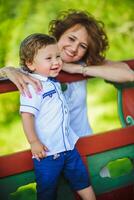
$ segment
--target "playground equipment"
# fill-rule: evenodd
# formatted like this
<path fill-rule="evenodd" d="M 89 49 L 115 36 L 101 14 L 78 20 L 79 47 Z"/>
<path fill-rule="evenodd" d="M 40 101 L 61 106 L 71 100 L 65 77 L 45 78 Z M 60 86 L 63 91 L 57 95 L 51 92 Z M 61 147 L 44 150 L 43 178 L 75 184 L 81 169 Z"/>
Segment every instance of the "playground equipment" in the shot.
<path fill-rule="evenodd" d="M 122 124 L 122 128 L 101 133 L 101 134 L 83 137 L 77 143 L 77 148 L 81 155 L 89 171 L 91 177 L 91 181 L 97 198 L 97 200 L 134 200 L 134 82 L 132 83 L 127 83 L 121 84 L 111 83 L 117 88 L 118 92 L 118 107 L 120 119 Z M 0 200 L 21 200 L 25 199 L 30 200 L 36 200 L 35 189 L 33 166 L 30 149 L 25 151 L 13 153 L 13 154 L 2 156 L 0 158 Z M 61 176 L 58 189 L 58 200 L 66 200 L 81 199 L 75 194 L 73 194 L 64 178 Z M 17 90 L 16 86 L 8 80 L 0 80 L 0 93 L 12 92 Z M 84 79 L 84 77 L 80 75 L 76 76 L 72 75 L 62 72 L 58 77 L 61 82 L 69 81 L 68 82 Z M 134 60 L 130 60 L 128 61 L 124 61 L 134 70 Z"/>

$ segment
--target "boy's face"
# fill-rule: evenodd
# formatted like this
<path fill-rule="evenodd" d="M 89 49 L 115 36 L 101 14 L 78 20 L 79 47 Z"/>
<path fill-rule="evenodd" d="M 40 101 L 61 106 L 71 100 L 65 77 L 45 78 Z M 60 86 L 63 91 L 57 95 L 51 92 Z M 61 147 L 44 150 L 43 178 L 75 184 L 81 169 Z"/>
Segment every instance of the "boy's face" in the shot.
<path fill-rule="evenodd" d="M 30 63 L 27 63 L 28 67 L 33 71 L 41 75 L 46 76 L 56 77 L 59 73 L 62 67 L 62 61 L 61 59 L 59 50 L 57 44 L 50 44 L 52 45 L 48 45 L 39 49 L 33 60 L 33 62 L 29 64 Z"/>

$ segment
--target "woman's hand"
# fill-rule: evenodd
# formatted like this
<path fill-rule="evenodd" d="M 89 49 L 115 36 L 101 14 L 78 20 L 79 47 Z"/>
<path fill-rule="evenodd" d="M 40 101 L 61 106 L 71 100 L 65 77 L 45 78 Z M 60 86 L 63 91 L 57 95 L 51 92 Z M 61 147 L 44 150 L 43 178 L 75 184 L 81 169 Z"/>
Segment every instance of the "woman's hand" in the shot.
<path fill-rule="evenodd" d="M 28 95 L 26 96 L 31 97 L 31 95 L 28 89 L 27 84 L 31 84 L 35 89 L 35 90 L 38 94 L 39 90 L 40 92 L 42 88 L 41 82 L 38 80 L 30 76 L 29 75 L 22 72 L 17 68 L 9 67 L 4 67 L 6 68 L 1 68 L 1 69 L 8 78 L 16 85 L 18 89 L 21 93 L 23 95 Z"/>
<path fill-rule="evenodd" d="M 76 73 L 80 74 L 84 73 L 82 72 L 83 70 L 83 66 L 79 64 L 69 63 L 64 63 L 62 69 L 64 71 L 72 74 Z"/>
<path fill-rule="evenodd" d="M 125 82 L 133 82 L 134 80 L 134 71 L 125 63 L 121 62 L 109 61 L 104 61 L 106 62 L 102 65 L 96 66 L 89 66 L 85 67 L 83 71 L 85 76 L 90 76 L 102 78 L 109 81 L 118 82 L 122 83 Z"/>

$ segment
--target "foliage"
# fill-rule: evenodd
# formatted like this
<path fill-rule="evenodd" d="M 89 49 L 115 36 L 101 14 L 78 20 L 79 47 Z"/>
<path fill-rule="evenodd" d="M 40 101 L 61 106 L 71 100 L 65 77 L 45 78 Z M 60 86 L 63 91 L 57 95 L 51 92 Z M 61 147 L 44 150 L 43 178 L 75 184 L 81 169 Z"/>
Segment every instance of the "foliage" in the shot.
<path fill-rule="evenodd" d="M 34 32 L 47 32 L 48 28 L 48 24 L 51 20 L 55 18 L 58 13 L 62 10 L 69 9 L 77 9 L 86 10 L 92 13 L 98 20 L 102 20 L 105 24 L 109 39 L 110 43 L 110 48 L 107 54 L 109 58 L 116 59 L 126 59 L 130 58 L 134 56 L 133 50 L 134 34 L 133 35 L 134 27 L 134 17 L 133 12 L 134 8 L 134 4 L 133 0 L 127 0 L 127 4 L 125 0 L 119 0 L 117 6 L 116 3 L 118 1 L 112 0 L 108 1 L 104 0 L 99 1 L 99 0 L 90 1 L 86 0 L 82 0 L 78 2 L 77 0 L 71 1 L 73 0 L 64 1 L 66 0 L 59 0 L 58 3 L 54 0 L 34 0 L 34 4 L 32 0 L 24 0 L 16 1 L 18 0 L 6 1 L 1 0 L 0 11 L 1 20 L 0 18 L 1 25 L 0 28 L 0 44 L 1 42 L 0 51 L 0 66 L 9 65 L 18 65 L 18 50 L 20 41 L 26 36 Z M 124 47 L 124 44 L 128 44 Z M 116 4 L 116 9 L 114 8 Z"/>
<path fill-rule="evenodd" d="M 16 200 L 20 199 L 18 200 L 23 200 L 28 198 L 28 200 L 36 200 L 36 194 L 35 196 L 36 190 L 36 185 L 35 183 L 32 183 L 25 185 L 18 188 L 16 192 L 10 194 L 10 200 Z"/>
<path fill-rule="evenodd" d="M 88 110 L 88 115 L 90 123 L 94 133 L 100 133 L 104 131 L 110 130 L 121 127 L 117 110 L 117 90 L 110 84 L 108 84 L 102 80 L 98 79 L 92 79 L 88 81 L 88 88 L 87 86 L 88 94 L 87 98 Z"/>
<path fill-rule="evenodd" d="M 19 111 L 18 113 L 19 107 L 19 98 L 18 94 L 14 93 L 10 93 L 8 94 L 1 94 L 0 99 L 0 108 L 2 115 L 0 115 L 0 123 L 3 127 L 4 126 L 11 123 L 15 120 L 18 119 L 19 115 Z"/>

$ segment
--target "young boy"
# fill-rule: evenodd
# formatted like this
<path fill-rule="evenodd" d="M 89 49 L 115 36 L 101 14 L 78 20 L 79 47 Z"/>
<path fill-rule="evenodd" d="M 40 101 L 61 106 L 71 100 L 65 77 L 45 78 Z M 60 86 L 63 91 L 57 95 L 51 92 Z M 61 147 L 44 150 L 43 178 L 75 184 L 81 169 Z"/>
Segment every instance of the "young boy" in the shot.
<path fill-rule="evenodd" d="M 21 96 L 20 99 L 20 111 L 21 113 L 24 131 L 31 147 L 33 157 L 37 187 L 37 200 L 56 200 L 56 190 L 58 179 L 62 171 L 69 182 L 72 189 L 78 192 L 83 200 L 96 200 L 91 186 L 89 180 L 87 171 L 75 147 L 78 137 L 70 127 L 68 107 L 61 90 L 59 82 L 53 77 L 56 77 L 62 68 L 62 62 L 55 38 L 42 34 L 32 34 L 23 40 L 20 47 L 20 63 L 25 71 L 28 71 L 30 76 L 35 77 L 42 82 L 43 89 L 38 95 L 30 84 L 28 87 L 33 97 Z"/>

